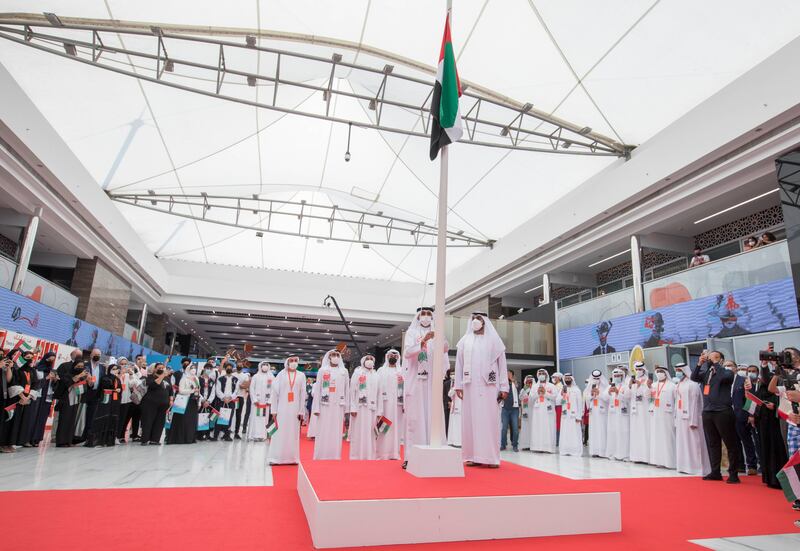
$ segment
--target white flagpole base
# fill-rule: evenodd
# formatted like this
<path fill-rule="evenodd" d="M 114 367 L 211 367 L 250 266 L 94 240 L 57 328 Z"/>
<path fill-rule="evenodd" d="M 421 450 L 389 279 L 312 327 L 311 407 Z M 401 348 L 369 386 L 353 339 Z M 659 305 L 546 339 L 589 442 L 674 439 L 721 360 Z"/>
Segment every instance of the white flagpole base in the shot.
<path fill-rule="evenodd" d="M 407 472 L 414 476 L 423 478 L 430 477 L 464 477 L 464 468 L 461 450 L 450 446 L 415 445 L 407 452 Z"/>

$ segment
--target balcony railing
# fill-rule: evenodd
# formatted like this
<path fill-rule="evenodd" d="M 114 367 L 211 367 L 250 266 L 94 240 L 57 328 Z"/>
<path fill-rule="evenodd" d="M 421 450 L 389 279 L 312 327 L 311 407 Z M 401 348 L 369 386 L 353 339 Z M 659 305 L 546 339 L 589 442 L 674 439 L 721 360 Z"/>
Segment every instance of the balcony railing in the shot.
<path fill-rule="evenodd" d="M 21 294 L 36 301 L 61 311 L 71 316 L 75 315 L 78 303 L 77 297 L 55 284 L 28 270 L 25 278 Z M 10 290 L 17 264 L 4 256 L 0 255 L 0 286 Z"/>

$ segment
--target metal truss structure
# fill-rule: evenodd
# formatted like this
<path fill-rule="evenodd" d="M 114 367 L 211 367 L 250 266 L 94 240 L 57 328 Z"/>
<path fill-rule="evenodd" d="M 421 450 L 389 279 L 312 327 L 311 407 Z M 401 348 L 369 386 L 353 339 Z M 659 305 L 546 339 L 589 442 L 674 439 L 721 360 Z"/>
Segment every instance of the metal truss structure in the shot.
<path fill-rule="evenodd" d="M 430 108 L 434 81 L 402 74 L 391 64 L 375 67 L 349 62 L 338 52 L 328 58 L 258 45 L 260 39 L 359 51 L 381 59 L 404 65 L 416 73 L 433 73 L 433 69 L 391 53 L 336 39 L 270 31 L 165 25 L 108 20 L 60 18 L 54 14 L 0 14 L 0 38 L 105 70 L 169 87 L 256 107 L 361 127 L 419 137 L 428 137 L 431 123 Z M 483 87 L 462 79 L 463 92 L 461 110 L 466 132 L 461 142 L 487 147 L 561 154 L 628 157 L 632 147 L 597 133 L 588 127 L 574 124 L 536 109 L 531 103 L 523 104 Z M 332 108 L 332 98 L 356 100 L 373 112 L 366 121 L 337 117 Z M 325 106 L 295 108 L 287 101 L 281 102 L 281 89 L 302 89 L 319 96 Z M 356 77 L 364 91 L 338 89 L 333 83 L 345 72 Z M 311 66 L 316 74 L 329 75 L 325 84 L 291 78 Z M 256 86 L 271 86 L 271 101 L 258 101 L 247 89 Z M 261 73 L 245 69 L 256 66 L 255 55 L 260 56 Z M 123 47 L 125 41 L 137 47 Z M 180 51 L 182 55 L 170 55 L 171 51 Z"/>
<path fill-rule="evenodd" d="M 793 151 L 776 160 L 776 170 L 778 179 L 778 183 L 781 190 L 781 201 L 782 205 L 800 209 L 800 151 Z"/>
<path fill-rule="evenodd" d="M 261 198 L 257 195 L 247 198 L 232 196 L 200 194 L 159 194 L 151 190 L 146 193 L 108 193 L 111 199 L 118 202 L 189 219 L 208 222 L 237 228 L 250 229 L 262 235 L 266 232 L 316 239 L 359 243 L 366 247 L 376 245 L 435 247 L 437 231 L 435 224 L 401 219 L 378 212 L 359 211 L 332 205 L 311 204 L 304 200 L 297 202 Z M 471 237 L 462 230 L 447 230 L 448 247 L 492 247 L 495 241 Z"/>

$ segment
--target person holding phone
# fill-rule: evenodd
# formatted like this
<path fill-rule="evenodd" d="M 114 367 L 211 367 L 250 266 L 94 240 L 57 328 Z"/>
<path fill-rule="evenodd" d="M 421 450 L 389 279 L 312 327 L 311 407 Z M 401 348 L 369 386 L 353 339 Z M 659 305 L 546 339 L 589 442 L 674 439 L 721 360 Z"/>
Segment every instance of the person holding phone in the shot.
<path fill-rule="evenodd" d="M 700 385 L 703 393 L 703 412 L 702 417 L 706 443 L 708 449 L 711 472 L 702 479 L 716 481 L 723 480 L 720 470 L 721 458 L 721 445 L 724 440 L 728 455 L 729 463 L 727 484 L 739 483 L 738 469 L 740 464 L 741 446 L 735 428 L 735 417 L 732 405 L 732 385 L 734 381 L 734 372 L 723 367 L 724 356 L 721 352 L 704 350 L 691 375 L 691 380 Z"/>
<path fill-rule="evenodd" d="M 608 405 L 609 396 L 607 391 L 609 386 L 607 379 L 600 370 L 593 370 L 584 393 L 584 401 L 587 405 L 589 412 L 589 452 L 592 457 L 607 457 L 607 439 Z"/>

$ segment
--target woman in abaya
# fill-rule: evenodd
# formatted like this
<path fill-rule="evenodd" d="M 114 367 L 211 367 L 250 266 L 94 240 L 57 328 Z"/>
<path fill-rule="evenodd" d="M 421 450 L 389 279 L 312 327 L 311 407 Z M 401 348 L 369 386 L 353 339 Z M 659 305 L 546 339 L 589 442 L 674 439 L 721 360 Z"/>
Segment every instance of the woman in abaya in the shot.
<path fill-rule="evenodd" d="M 183 414 L 173 412 L 170 428 L 167 433 L 166 444 L 188 444 L 195 443 L 196 438 L 198 415 L 198 397 L 200 386 L 196 371 L 196 367 L 190 363 L 185 369 L 184 373 L 178 384 L 178 394 L 188 396 L 188 402 Z"/>
<path fill-rule="evenodd" d="M 47 352 L 38 363 L 36 367 L 37 375 L 40 381 L 40 396 L 35 403 L 35 407 L 36 411 L 30 433 L 30 446 L 37 447 L 44 438 L 45 427 L 51 410 L 56 386 L 57 378 L 55 367 L 56 352 Z"/>
<path fill-rule="evenodd" d="M 115 446 L 121 402 L 122 384 L 120 377 L 120 370 L 115 358 L 110 358 L 105 373 L 101 378 L 99 384 L 100 399 L 95 414 L 92 426 L 91 443 L 95 446 Z"/>
<path fill-rule="evenodd" d="M 34 404 L 39 395 L 38 390 L 39 382 L 33 362 L 34 354 L 33 350 L 25 350 L 21 355 L 21 365 L 13 368 L 11 380 L 8 386 L 9 396 L 5 408 L 13 408 L 7 411 L 8 420 L 11 424 L 6 434 L 6 441 L 0 442 L 0 446 L 21 446 L 30 447 L 29 434 L 32 429 L 36 411 Z"/>
<path fill-rule="evenodd" d="M 210 409 L 215 397 L 215 385 L 212 377 L 214 374 L 213 364 L 207 362 L 204 367 L 203 371 L 198 381 L 199 387 L 199 393 L 198 400 L 199 412 L 210 414 Z M 197 440 L 209 440 L 212 427 L 209 423 L 209 429 L 200 431 L 197 431 Z"/>
<path fill-rule="evenodd" d="M 69 447 L 73 445 L 78 411 L 89 374 L 82 359 L 77 360 L 59 365 L 58 371 L 58 380 L 54 394 L 56 401 L 56 410 L 58 414 L 56 432 L 56 447 Z"/>
<path fill-rule="evenodd" d="M 156 363 L 151 375 L 148 375 L 146 384 L 147 390 L 141 401 L 141 416 L 142 428 L 141 445 L 159 445 L 165 422 L 167 410 L 170 404 L 171 388 L 169 377 L 172 372 L 162 363 Z"/>
<path fill-rule="evenodd" d="M 769 392 L 768 388 L 772 375 L 767 366 L 761 366 L 759 378 L 752 384 L 749 380 L 745 385 L 746 390 L 751 383 L 751 392 L 759 399 L 763 401 L 764 405 L 758 407 L 752 421 L 757 431 L 760 447 L 759 457 L 762 471 L 762 481 L 770 488 L 780 489 L 781 487 L 776 477 L 787 461 L 787 451 L 780 427 L 780 421 L 775 412 L 778 406 L 779 400 L 778 396 Z"/>

